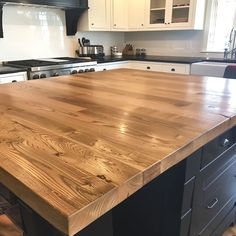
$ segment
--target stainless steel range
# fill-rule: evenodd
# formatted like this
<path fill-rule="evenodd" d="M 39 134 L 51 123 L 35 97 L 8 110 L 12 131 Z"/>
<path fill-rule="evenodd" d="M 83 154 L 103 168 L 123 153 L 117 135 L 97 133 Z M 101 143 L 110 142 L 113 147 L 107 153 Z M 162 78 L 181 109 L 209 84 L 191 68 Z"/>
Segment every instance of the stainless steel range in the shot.
<path fill-rule="evenodd" d="M 28 60 L 14 61 L 10 61 L 5 63 L 5 65 L 24 68 L 27 68 L 28 74 L 28 80 L 37 79 L 41 79 L 49 77 L 54 77 L 62 75 L 76 74 L 79 73 L 94 72 L 97 64 L 97 63 L 98 62 L 85 59 L 77 58 L 66 57 L 62 57 L 60 58 L 56 58 L 36 59 Z"/>

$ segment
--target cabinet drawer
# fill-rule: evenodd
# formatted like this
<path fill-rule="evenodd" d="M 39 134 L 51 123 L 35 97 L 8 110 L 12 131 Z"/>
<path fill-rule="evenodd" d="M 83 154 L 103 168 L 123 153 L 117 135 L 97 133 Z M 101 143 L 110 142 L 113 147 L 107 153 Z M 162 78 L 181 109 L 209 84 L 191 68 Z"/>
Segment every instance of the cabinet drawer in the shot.
<path fill-rule="evenodd" d="M 190 67 L 189 65 L 175 64 L 169 64 L 167 65 L 163 65 L 162 70 L 164 72 L 173 73 L 188 74 L 190 73 Z"/>
<path fill-rule="evenodd" d="M 205 227 L 224 207 L 228 202 L 235 198 L 236 194 L 236 176 L 235 178 L 236 170 L 236 143 L 228 150 L 223 154 L 214 162 L 206 168 L 203 169 L 196 180 L 196 186 L 195 190 L 196 194 L 194 198 L 193 207 L 193 224 L 195 228 L 196 233 L 201 232 Z"/>
<path fill-rule="evenodd" d="M 18 73 L 13 73 L 5 74 L 0 76 L 0 83 L 3 84 L 7 83 L 18 82 L 27 80 L 27 76 L 26 72 L 16 72 Z"/>
<path fill-rule="evenodd" d="M 222 153 L 226 150 L 233 145 L 234 141 L 233 138 L 233 134 L 232 130 L 226 132 L 210 142 L 206 145 L 203 147 L 202 158 L 201 167 L 203 168 L 215 159 Z"/>
<path fill-rule="evenodd" d="M 210 236 L 222 236 L 223 234 L 228 228 L 236 223 L 236 207 L 234 207 L 230 212 L 223 220 L 217 228 Z"/>
<path fill-rule="evenodd" d="M 193 192 L 194 188 L 195 178 L 194 176 L 193 178 L 186 183 L 185 182 L 184 189 L 183 200 L 182 209 L 182 213 L 181 211 L 182 216 L 186 214 L 190 209 L 191 211 L 192 205 Z"/>

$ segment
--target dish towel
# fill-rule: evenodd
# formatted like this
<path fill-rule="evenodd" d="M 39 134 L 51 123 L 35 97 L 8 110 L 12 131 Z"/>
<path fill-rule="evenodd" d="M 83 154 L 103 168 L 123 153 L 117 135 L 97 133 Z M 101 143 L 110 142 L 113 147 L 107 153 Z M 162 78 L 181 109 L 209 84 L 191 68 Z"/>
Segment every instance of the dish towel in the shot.
<path fill-rule="evenodd" d="M 226 67 L 223 77 L 226 78 L 236 79 L 236 65 L 230 65 Z"/>

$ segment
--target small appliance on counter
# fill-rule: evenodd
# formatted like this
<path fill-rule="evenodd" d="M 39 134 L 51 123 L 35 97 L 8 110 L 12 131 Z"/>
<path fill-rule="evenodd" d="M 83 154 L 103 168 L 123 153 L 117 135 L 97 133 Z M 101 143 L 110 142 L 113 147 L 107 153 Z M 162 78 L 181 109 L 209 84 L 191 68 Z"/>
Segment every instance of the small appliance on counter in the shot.
<path fill-rule="evenodd" d="M 90 44 L 90 40 L 86 39 L 87 38 L 82 38 L 82 42 L 79 38 L 78 40 L 79 46 L 78 50 L 76 50 L 76 53 L 78 57 L 90 57 L 92 59 L 101 59 L 105 56 L 104 52 L 104 48 L 103 45 L 92 45 Z"/>

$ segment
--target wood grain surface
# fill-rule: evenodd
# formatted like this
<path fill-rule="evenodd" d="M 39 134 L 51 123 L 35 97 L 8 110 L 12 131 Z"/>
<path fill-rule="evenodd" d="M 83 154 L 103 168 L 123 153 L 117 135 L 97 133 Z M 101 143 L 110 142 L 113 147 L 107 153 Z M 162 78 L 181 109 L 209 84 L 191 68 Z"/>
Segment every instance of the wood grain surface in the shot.
<path fill-rule="evenodd" d="M 236 80 L 226 80 L 217 78 L 179 75 L 124 69 L 100 72 L 23 82 L 0 86 L 0 181 L 37 212 L 57 228 L 69 235 L 75 234 L 169 168 L 185 158 L 210 140 L 236 124 L 236 98 L 235 94 Z"/>

